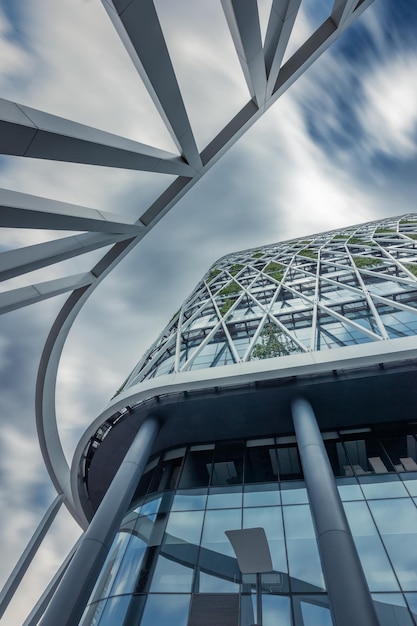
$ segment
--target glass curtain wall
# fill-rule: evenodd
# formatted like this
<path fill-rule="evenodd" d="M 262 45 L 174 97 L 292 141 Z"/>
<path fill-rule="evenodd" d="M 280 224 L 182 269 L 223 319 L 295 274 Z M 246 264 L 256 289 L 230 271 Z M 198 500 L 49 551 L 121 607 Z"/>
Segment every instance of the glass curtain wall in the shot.
<path fill-rule="evenodd" d="M 211 625 L 248 626 L 256 622 L 255 575 L 241 575 L 233 550 L 225 534 L 225 530 L 264 527 L 272 556 L 273 572 L 261 575 L 264 626 L 332 626 L 332 621 L 307 497 L 294 436 L 191 446 L 169 451 L 151 461 L 115 540 L 82 620 L 82 625 L 192 626 L 202 623 L 201 614 L 210 615 Z M 340 494 L 382 626 L 415 626 L 417 621 L 417 442 L 412 426 L 403 429 L 369 428 L 323 434 Z"/>

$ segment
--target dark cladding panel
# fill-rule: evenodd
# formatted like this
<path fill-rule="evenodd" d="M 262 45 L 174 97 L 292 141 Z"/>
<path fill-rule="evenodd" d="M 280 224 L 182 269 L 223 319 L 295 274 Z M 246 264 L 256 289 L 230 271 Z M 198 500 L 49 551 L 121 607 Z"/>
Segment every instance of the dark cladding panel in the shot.
<path fill-rule="evenodd" d="M 192 601 L 190 615 L 188 626 L 238 626 L 239 610 L 239 594 L 194 594 Z"/>

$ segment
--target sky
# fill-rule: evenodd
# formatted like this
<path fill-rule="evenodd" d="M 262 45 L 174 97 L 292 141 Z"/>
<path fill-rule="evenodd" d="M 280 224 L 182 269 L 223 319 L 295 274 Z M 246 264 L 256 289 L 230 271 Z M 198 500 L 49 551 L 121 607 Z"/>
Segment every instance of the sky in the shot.
<path fill-rule="evenodd" d="M 116 268 L 96 290 L 79 315 L 66 344 L 58 375 L 57 410 L 64 450 L 69 460 L 84 429 L 95 418 L 207 269 L 218 258 L 230 252 L 384 217 L 417 211 L 417 5 L 409 0 L 376 0 L 370 8 L 233 147 Z M 4 0 L 0 4 L 0 97 L 39 109 L 168 150 L 176 149 L 120 42 L 99 0 Z M 4 582 L 54 495 L 38 448 L 34 417 L 34 399 L 37 368 L 47 333 L 66 297 L 60 296 L 0 317 L 0 585 Z M 249 99 L 220 3 L 214 0 L 154 0 L 200 150 Z M 172 180 L 172 176 L 0 156 L 0 186 L 137 218 Z M 65 509 L 59 515 L 16 596 L 0 624 L 19 626 L 80 532 Z M 92 253 L 1 284 L 1 291 L 90 269 L 99 253 Z M 309 0 L 297 19 L 288 54 L 292 53 L 320 23 L 332 4 L 327 0 Z M 0 239 L 0 251 L 57 238 L 68 233 L 3 229 Z M 263 30 L 271 1 L 260 0 L 259 7 Z"/>

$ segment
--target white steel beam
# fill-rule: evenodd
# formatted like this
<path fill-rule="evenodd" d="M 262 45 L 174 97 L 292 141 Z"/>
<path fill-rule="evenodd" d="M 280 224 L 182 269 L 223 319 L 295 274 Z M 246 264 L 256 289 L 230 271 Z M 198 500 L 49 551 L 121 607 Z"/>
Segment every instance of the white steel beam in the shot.
<path fill-rule="evenodd" d="M 334 0 L 333 9 L 332 7 L 331 17 L 337 26 L 338 26 L 351 16 L 358 4 L 358 0 Z"/>
<path fill-rule="evenodd" d="M 0 315 L 52 297 L 73 290 L 90 285 L 94 280 L 94 275 L 90 272 L 57 279 L 29 286 L 11 290 L 0 294 Z"/>
<path fill-rule="evenodd" d="M 0 153 L 3 154 L 75 163 L 103 166 L 133 170 L 139 170 L 177 175 L 192 176 L 194 172 L 179 156 L 141 143 L 106 132 L 0 98 Z"/>
<path fill-rule="evenodd" d="M 6 610 L 14 594 L 31 563 L 38 549 L 56 516 L 63 502 L 63 495 L 58 495 L 45 513 L 24 551 L 10 575 L 0 593 L 0 620 Z"/>
<path fill-rule="evenodd" d="M 128 3 L 124 0 L 102 0 L 111 20 L 119 35 L 167 128 L 186 161 L 198 172 L 201 168 L 201 161 L 194 137 L 165 40 L 154 4 L 152 0 L 132 0 Z"/>
<path fill-rule="evenodd" d="M 144 229 L 144 224 L 133 224 L 119 215 L 71 204 L 0 188 L 0 227 L 39 229 L 78 231 L 90 231 L 111 233 L 115 234 L 122 233 L 132 236 L 140 235 Z"/>
<path fill-rule="evenodd" d="M 35 605 L 30 613 L 22 625 L 23 626 L 37 626 L 48 605 L 69 565 L 81 540 L 79 540 L 70 551 L 62 564 Z"/>
<path fill-rule="evenodd" d="M 15 250 L 11 250 L 0 253 L 0 282 L 56 263 L 109 245 L 130 237 L 130 235 L 124 234 L 115 235 L 111 234 L 85 233 L 47 242 L 24 247 Z"/>
<path fill-rule="evenodd" d="M 265 61 L 268 80 L 267 91 L 267 97 L 271 97 L 281 66 L 282 62 L 301 2 L 301 0 L 273 0 L 272 6 L 267 28 L 264 47 Z"/>
<path fill-rule="evenodd" d="M 282 89 L 287 90 L 318 58 L 366 8 L 372 4 L 373 0 L 362 0 L 352 14 L 347 17 L 341 24 L 337 25 L 330 16 L 311 36 L 292 56 L 282 67 L 279 73 L 273 92 L 271 100 L 278 97 L 283 93 Z"/>
<path fill-rule="evenodd" d="M 257 0 L 221 0 L 226 19 L 251 97 L 256 103 L 258 107 L 263 106 L 266 98 L 266 75 L 265 62 L 260 27 Z"/>
<path fill-rule="evenodd" d="M 66 338 L 79 311 L 94 289 L 101 281 L 135 246 L 140 238 L 133 238 L 116 244 L 92 270 L 96 279 L 88 288 L 74 290 L 60 312 L 48 336 L 41 359 L 36 386 L 36 414 L 38 434 L 44 460 L 53 483 L 58 490 L 64 491 L 67 505 L 76 519 L 85 525 L 87 521 L 82 511 L 76 504 L 70 488 L 69 470 L 62 448 L 56 423 L 54 389 L 60 357 Z M 178 177 L 145 212 L 141 217 L 141 222 L 147 226 L 146 232 L 150 231 L 193 186 L 250 127 L 260 118 L 263 112 L 251 99 L 201 153 L 203 166 L 198 175 L 192 178 Z M 166 93 L 156 76 L 155 91 L 144 67 L 151 67 L 150 78 L 159 74 L 155 58 L 161 51 L 158 45 L 161 39 L 159 21 L 152 19 L 142 47 L 137 30 L 132 42 L 126 28 L 133 27 L 141 16 L 145 16 L 150 4 L 149 0 L 141 2 L 134 0 L 129 4 L 122 0 L 103 0 L 104 5 L 138 69 L 154 96 L 157 104 L 166 119 L 165 108 L 159 104 L 158 93 Z M 272 95 L 266 102 L 265 109 L 269 108 L 290 86 L 374 0 L 363 0 L 348 19 L 338 29 L 330 18 L 280 70 Z M 175 129 L 182 128 L 177 124 L 178 118 L 186 120 L 182 141 L 183 146 L 195 145 L 181 96 L 177 94 L 174 100 L 180 103 L 180 115 L 172 115 L 173 99 L 167 110 L 175 123 Z M 161 69 L 162 75 L 167 77 L 167 67 L 171 74 L 169 82 L 174 84 L 176 94 L 178 87 L 164 41 L 162 37 Z M 144 59 L 138 57 L 134 44 L 138 43 L 139 52 L 149 44 L 149 52 L 145 50 L 146 66 L 141 66 Z M 195 162 L 190 160 L 195 151 L 191 150 L 188 154 L 184 151 L 184 155 L 194 167 Z M 163 101 L 168 100 L 173 92 L 169 89 Z M 147 30 L 145 21 L 138 29 Z M 155 32 L 157 39 L 152 41 Z"/>

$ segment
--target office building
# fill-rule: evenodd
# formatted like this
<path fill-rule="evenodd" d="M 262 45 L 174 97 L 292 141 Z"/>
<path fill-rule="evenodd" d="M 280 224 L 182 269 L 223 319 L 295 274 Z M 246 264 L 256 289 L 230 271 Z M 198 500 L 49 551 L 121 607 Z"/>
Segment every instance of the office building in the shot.
<path fill-rule="evenodd" d="M 203 278 L 80 442 L 71 472 L 78 506 L 90 520 L 136 435 L 151 422 L 154 433 L 147 438 L 145 468 L 122 515 L 123 520 L 103 566 L 81 623 L 86 625 L 195 626 L 248 626 L 257 622 L 256 572 L 243 574 L 225 530 L 263 528 L 272 557 L 272 570 L 261 574 L 263 626 L 308 626 L 352 623 L 409 626 L 417 624 L 417 214 L 381 220 L 236 253 L 220 259 Z M 317 423 L 324 447 L 317 440 Z"/>

